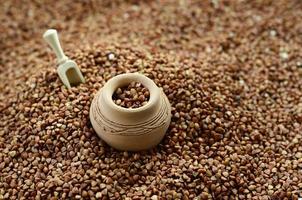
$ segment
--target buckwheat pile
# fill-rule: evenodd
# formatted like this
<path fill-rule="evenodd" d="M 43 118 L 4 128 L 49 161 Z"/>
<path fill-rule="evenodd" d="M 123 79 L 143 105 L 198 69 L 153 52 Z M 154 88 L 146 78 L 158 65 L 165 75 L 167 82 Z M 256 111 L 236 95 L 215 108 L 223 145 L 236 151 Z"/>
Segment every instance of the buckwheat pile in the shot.
<path fill-rule="evenodd" d="M 297 199 L 302 196 L 302 26 L 302 2 L 297 0 L 263 1 L 186 1 L 182 0 L 154 1 L 94 1 L 13 1 L 3 1 L 0 6 L 0 164 L 0 199 L 201 199 Z M 94 132 L 89 119 L 89 107 L 94 96 L 110 77 L 127 72 L 139 72 L 151 78 L 166 94 L 172 106 L 172 121 L 164 139 L 156 148 L 143 152 L 122 152 L 109 147 Z M 48 28 L 57 28 L 66 55 L 75 60 L 86 79 L 85 83 L 67 90 L 59 79 L 56 70 L 55 57 L 52 51 L 42 39 L 42 34 Z"/>
<path fill-rule="evenodd" d="M 133 81 L 134 82 L 132 82 L 126 86 L 117 88 L 114 93 L 112 97 L 114 103 L 122 107 L 131 109 L 134 108 L 138 108 L 142 106 L 147 104 L 148 100 L 149 100 L 150 94 L 149 90 L 141 83 Z"/>

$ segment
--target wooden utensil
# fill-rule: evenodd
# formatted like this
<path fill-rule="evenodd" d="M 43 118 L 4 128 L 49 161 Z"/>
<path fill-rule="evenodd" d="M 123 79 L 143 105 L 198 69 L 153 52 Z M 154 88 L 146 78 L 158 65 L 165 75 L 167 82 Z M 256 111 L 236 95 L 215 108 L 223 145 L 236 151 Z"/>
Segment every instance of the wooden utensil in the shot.
<path fill-rule="evenodd" d="M 48 29 L 43 35 L 44 40 L 51 46 L 55 53 L 57 57 L 57 62 L 58 66 L 57 71 L 60 78 L 64 85 L 69 89 L 70 89 L 72 85 L 76 85 L 80 83 L 84 83 L 86 81 L 85 80 L 79 68 L 76 63 L 72 60 L 69 59 L 64 53 L 62 49 L 60 44 L 58 35 L 56 30 L 54 29 Z"/>

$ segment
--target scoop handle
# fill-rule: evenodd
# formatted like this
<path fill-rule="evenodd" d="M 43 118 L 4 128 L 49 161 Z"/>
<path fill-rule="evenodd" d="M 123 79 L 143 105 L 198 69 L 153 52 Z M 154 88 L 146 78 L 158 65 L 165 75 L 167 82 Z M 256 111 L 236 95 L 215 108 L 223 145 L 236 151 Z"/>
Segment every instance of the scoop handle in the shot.
<path fill-rule="evenodd" d="M 68 60 L 68 57 L 66 56 L 65 55 L 60 44 L 60 43 L 57 31 L 54 29 L 48 29 L 43 35 L 44 40 L 49 44 L 54 51 L 57 57 L 57 60 L 58 64 L 62 64 L 63 63 L 67 60 Z"/>

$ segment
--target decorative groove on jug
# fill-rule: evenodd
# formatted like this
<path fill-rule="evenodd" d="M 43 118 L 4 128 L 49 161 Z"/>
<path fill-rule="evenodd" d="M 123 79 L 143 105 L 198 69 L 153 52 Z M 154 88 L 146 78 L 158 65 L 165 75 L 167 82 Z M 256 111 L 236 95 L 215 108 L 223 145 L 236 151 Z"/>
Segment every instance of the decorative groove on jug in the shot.
<path fill-rule="evenodd" d="M 102 112 L 100 108 L 101 107 L 96 106 L 92 107 L 92 115 L 95 121 L 104 131 L 108 131 L 108 133 L 112 134 L 130 136 L 136 136 L 141 135 L 148 134 L 153 130 L 165 125 L 167 116 L 169 115 L 169 110 L 168 108 L 169 104 L 165 98 L 161 99 L 161 105 L 158 113 L 152 118 L 150 120 L 132 125 L 123 124 L 115 122 L 105 117 Z M 101 97 L 100 92 L 94 99 L 95 103 L 99 102 Z"/>

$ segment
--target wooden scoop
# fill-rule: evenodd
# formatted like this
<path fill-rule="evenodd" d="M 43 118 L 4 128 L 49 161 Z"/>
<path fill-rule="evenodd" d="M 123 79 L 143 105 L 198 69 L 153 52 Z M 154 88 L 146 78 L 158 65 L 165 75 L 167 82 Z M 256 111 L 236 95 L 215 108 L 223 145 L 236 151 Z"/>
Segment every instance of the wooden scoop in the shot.
<path fill-rule="evenodd" d="M 73 85 L 86 82 L 79 68 L 76 63 L 72 60 L 71 60 L 66 56 L 65 55 L 61 47 L 58 36 L 57 31 L 54 29 L 48 29 L 43 35 L 44 40 L 51 46 L 55 53 L 57 57 L 57 63 L 59 66 L 57 69 L 58 74 L 61 80 L 65 86 L 69 89 L 70 89 L 72 84 Z"/>

